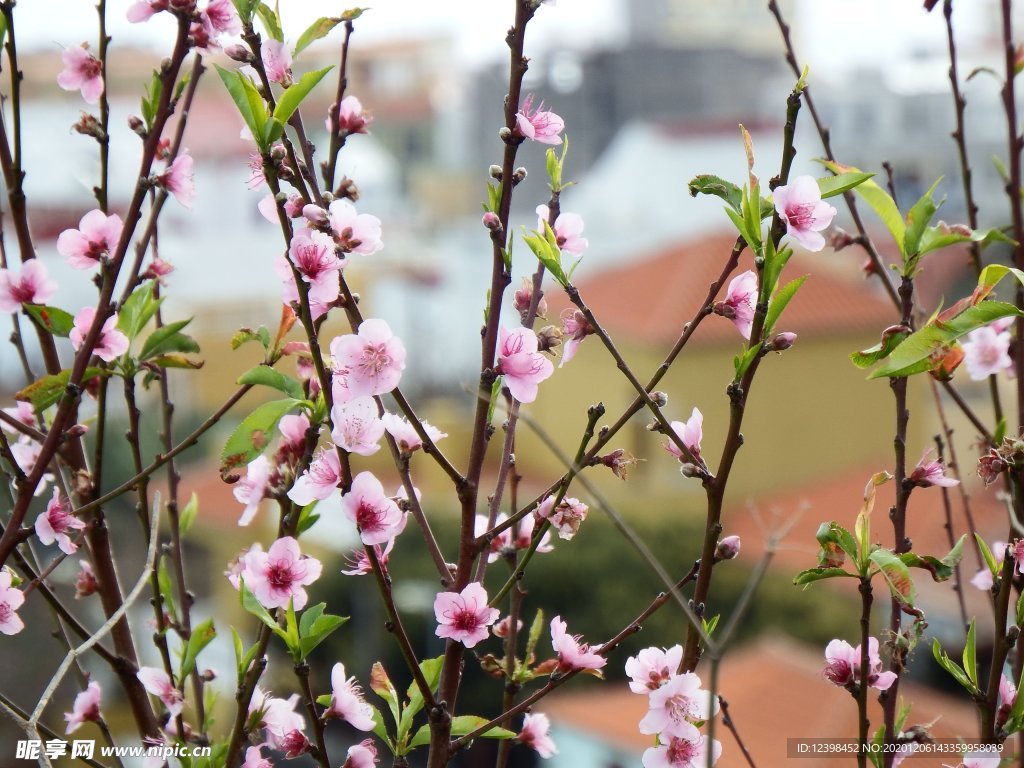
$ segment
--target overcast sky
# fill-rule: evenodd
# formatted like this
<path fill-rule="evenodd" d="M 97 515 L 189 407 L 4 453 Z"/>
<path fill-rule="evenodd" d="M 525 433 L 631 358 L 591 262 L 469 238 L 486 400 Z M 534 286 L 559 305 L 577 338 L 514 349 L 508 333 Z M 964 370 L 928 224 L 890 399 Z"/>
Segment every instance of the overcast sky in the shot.
<path fill-rule="evenodd" d="M 800 54 L 821 74 L 835 74 L 855 64 L 874 63 L 886 66 L 916 51 L 943 49 L 944 35 L 941 8 L 926 15 L 919 0 L 797 0 Z M 513 12 L 510 0 L 363 0 L 373 8 L 357 23 L 357 37 L 370 41 L 443 32 L 451 33 L 462 56 L 473 63 L 504 53 L 502 42 Z M 623 4 L 620 0 L 558 0 L 556 4 L 544 6 L 532 22 L 529 44 L 537 49 L 562 46 L 581 47 L 596 43 L 612 44 L 621 37 L 625 24 Z M 24 47 L 58 47 L 79 41 L 94 29 L 95 13 L 92 0 L 30 0 L 19 3 L 16 10 L 19 44 Z M 132 0 L 108 0 L 109 29 L 116 38 L 157 44 L 165 42 L 173 21 L 159 16 L 144 25 L 128 25 L 124 12 Z M 286 32 L 293 41 L 315 17 L 336 13 L 347 4 L 332 0 L 287 0 L 281 3 Z M 975 17 L 981 8 L 992 8 L 991 0 L 974 0 L 971 4 L 958 6 L 957 20 L 964 35 L 968 38 L 977 28 Z M 773 23 L 766 10 L 764 24 Z"/>

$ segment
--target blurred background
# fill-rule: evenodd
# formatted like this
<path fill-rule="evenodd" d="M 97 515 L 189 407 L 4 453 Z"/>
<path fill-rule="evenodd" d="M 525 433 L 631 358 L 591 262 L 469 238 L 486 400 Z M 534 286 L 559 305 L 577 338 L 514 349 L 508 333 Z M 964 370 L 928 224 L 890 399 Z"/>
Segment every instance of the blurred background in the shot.
<path fill-rule="evenodd" d="M 574 281 L 642 380 L 653 373 L 721 270 L 734 238 L 718 200 L 690 198 L 686 183 L 697 173 L 713 173 L 742 183 L 746 172 L 738 124 L 751 130 L 762 180 L 777 172 L 786 97 L 793 85 L 776 25 L 762 0 L 559 0 L 540 9 L 526 36 L 530 67 L 524 88 L 564 118 L 571 143 L 562 209 L 583 215 L 589 245 Z M 785 765 L 786 738 L 855 735 L 855 706 L 846 693 L 821 680 L 823 646 L 831 637 L 856 638 L 856 594 L 847 584 L 793 587 L 793 574 L 815 564 L 817 525 L 831 518 L 851 527 L 868 477 L 892 464 L 893 405 L 889 387 L 850 365 L 848 353 L 871 346 L 898 317 L 853 248 L 794 256 L 788 276 L 810 275 L 779 328 L 798 332 L 797 346 L 761 367 L 744 427 L 745 441 L 730 488 L 724 533 L 742 536 L 742 554 L 717 570 L 709 613 L 728 617 L 773 538 L 781 541 L 721 670 L 720 689 L 759 766 Z M 480 219 L 488 166 L 501 160 L 500 124 L 507 79 L 506 33 L 513 3 L 379 1 L 355 23 L 348 86 L 374 116 L 369 135 L 349 138 L 339 169 L 359 186 L 358 209 L 383 220 L 384 251 L 351 260 L 347 271 L 367 315 L 385 317 L 410 351 L 403 387 L 423 416 L 450 435 L 440 446 L 464 467 L 479 352 L 479 324 L 490 268 L 490 244 Z M 941 217 L 953 224 L 965 221 L 942 12 L 925 13 L 916 1 L 790 0 L 781 4 L 839 161 L 873 171 L 890 162 L 898 201 L 906 208 L 940 176 Z M 281 287 L 269 265 L 281 251 L 278 231 L 256 211 L 261 192 L 247 190 L 250 144 L 238 138 L 242 122 L 214 74 L 200 82 L 184 142 L 196 161 L 196 200 L 190 212 L 169 201 L 160 225 L 160 255 L 173 265 L 164 317 L 190 318 L 206 366 L 170 376 L 182 436 L 234 392 L 237 375 L 259 361 L 253 346 L 230 351 L 229 339 L 240 327 L 277 326 Z M 592 512 L 576 540 L 534 560 L 525 579 L 527 617 L 541 607 L 596 644 L 616 634 L 658 592 L 662 584 L 608 520 L 609 506 L 635 528 L 674 577 L 686 573 L 700 549 L 705 502 L 699 484 L 681 477 L 642 413 L 611 444 L 643 459 L 624 483 L 599 468 L 590 472 L 607 505 L 578 489 Z M 92 208 L 98 162 L 94 142 L 71 131 L 85 104 L 56 86 L 62 47 L 96 37 L 91 3 L 35 0 L 15 10 L 23 82 L 26 186 L 36 247 L 61 288 L 52 303 L 74 313 L 94 298 L 94 286 L 56 255 L 55 238 Z M 256 538 L 269 544 L 275 524 L 270 502 L 249 530 L 236 525 L 241 508 L 217 472 L 219 450 L 234 424 L 229 417 L 182 460 L 183 500 L 197 492 L 201 512 L 186 544 L 195 617 L 215 616 L 220 636 L 201 657 L 224 701 L 215 730 L 228 727 L 233 687 L 230 623 L 250 642 L 256 629 L 222 575 L 230 560 Z M 682 642 L 686 619 L 669 604 L 614 656 L 605 682 L 578 680 L 536 708 L 551 716 L 560 753 L 548 766 L 635 766 L 650 740 L 636 732 L 647 699 L 629 693 L 620 673 L 626 657 L 642 647 Z M 357 536 L 327 501 L 303 546 L 326 564 L 310 595 L 353 620 L 311 657 L 318 693 L 327 692 L 328 670 L 337 659 L 365 683 L 373 661 L 382 659 L 400 689 L 409 683 L 385 630 L 373 583 L 339 574 Z M 1000 226 L 1009 218 L 994 158 L 1007 156 L 998 80 L 983 68 L 1002 69 L 998 4 L 980 0 L 956 9 L 961 78 L 979 69 L 966 85 L 968 138 L 982 225 Z M 126 126 L 151 71 L 169 51 L 171 18 L 134 26 L 123 21 L 127 0 L 109 0 L 113 211 L 128 204 L 140 143 Z M 714 470 L 728 419 L 727 385 L 741 340 L 730 322 L 711 316 L 663 384 L 670 418 L 685 420 L 695 405 L 704 412 L 704 451 Z M 590 404 L 604 402 L 611 424 L 633 395 L 596 339 L 546 383 L 528 413 L 566 454 L 574 452 Z M 391 561 L 401 610 L 421 656 L 440 655 L 431 606 L 438 587 L 414 531 L 400 539 Z M 914 705 L 910 723 L 938 721 L 936 735 L 975 734 L 973 708 L 921 648 L 912 658 L 912 680 L 900 689 Z M 29 631 L 4 640 L 5 659 L 32 658 L 33 663 L 2 665 L 0 688 L 33 703 L 61 652 L 40 600 L 22 609 Z M 974 482 L 974 430 L 946 403 L 979 532 L 989 541 L 1006 529 L 1001 503 Z M 929 257 L 919 283 L 921 308 L 928 311 L 970 292 L 966 251 L 952 249 Z M 566 469 L 528 424 L 521 424 L 516 452 L 520 501 L 534 497 Z M 454 560 L 457 503 L 431 461 L 416 455 L 413 474 L 446 553 Z M 950 548 L 941 488 L 913 494 L 909 525 L 916 552 L 941 556 Z M 964 634 L 953 589 L 917 580 L 931 631 L 955 654 Z M 525 144 L 519 155 L 530 176 L 515 192 L 514 228 L 535 226 L 534 207 L 547 201 L 542 146 Z M 913 380 L 908 457 L 915 461 L 939 429 L 930 381 Z M 109 509 L 124 582 L 132 583 L 145 554 L 130 505 Z M 470 659 L 461 707 L 483 715 L 497 714 L 502 688 Z M 338 12 L 336 5 L 309 0 L 281 7 L 286 37 L 293 42 L 314 18 Z M 798 129 L 796 173 L 821 173 L 821 145 L 805 109 Z M 323 121 L 334 87 L 323 84 L 304 105 L 305 123 L 322 156 L 326 151 Z M 0 400 L 6 406 L 24 384 L 12 346 L 0 346 Z M 340 29 L 299 56 L 297 73 L 337 62 Z M 111 485 L 131 475 L 126 443 L 113 439 L 106 460 Z M 955 383 L 977 412 L 991 419 L 987 388 L 958 373 Z M 267 685 L 283 696 L 291 691 L 289 662 L 274 657 Z M 70 598 L 77 567 L 69 561 L 53 572 L 54 589 Z M 515 247 L 513 289 L 535 266 L 522 242 Z M 399 482 L 384 456 L 361 461 L 391 487 Z M 358 735 L 330 725 L 331 747 L 338 756 Z M 952 490 L 953 534 L 967 531 L 960 492 Z M 144 414 L 149 456 L 158 452 L 156 410 Z M 886 542 L 887 486 L 876 507 L 876 537 Z M 556 324 L 567 300 L 550 289 L 547 322 Z M 974 613 L 986 613 L 984 594 L 966 585 L 965 598 Z M 117 732 L 131 734 L 127 714 L 104 707 Z M 489 589 L 498 589 L 508 570 L 501 562 L 489 569 Z M 489 745 L 477 745 L 462 764 L 485 765 Z M 236 422 L 264 396 L 253 391 L 234 412 Z M 74 604 L 85 620 L 98 623 L 99 605 Z M 980 564 L 969 547 L 961 571 L 969 579 Z M 739 765 L 731 738 L 723 735 L 726 766 Z M 897 251 L 868 223 L 889 261 Z M 532 765 L 534 753 L 518 749 L 514 765 Z M 146 605 L 139 605 L 135 624 L 145 638 Z M 114 413 L 112 435 L 123 432 L 124 415 Z M 836 225 L 853 230 L 842 204 Z M 346 331 L 336 319 L 323 338 Z M 492 639 L 477 650 L 501 653 Z M 2 724 L 0 744 L 16 738 Z"/>

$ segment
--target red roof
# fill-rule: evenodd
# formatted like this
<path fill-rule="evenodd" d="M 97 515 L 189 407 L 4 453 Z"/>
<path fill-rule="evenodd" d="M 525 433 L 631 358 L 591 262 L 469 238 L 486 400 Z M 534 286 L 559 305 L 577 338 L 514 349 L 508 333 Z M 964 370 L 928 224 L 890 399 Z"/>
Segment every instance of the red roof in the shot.
<path fill-rule="evenodd" d="M 704 300 L 711 283 L 718 278 L 735 242 L 735 236 L 723 232 L 675 245 L 644 259 L 631 261 L 608 269 L 578 284 L 579 293 L 609 332 L 660 344 L 673 342 Z M 788 306 L 780 329 L 795 331 L 803 337 L 822 336 L 870 331 L 873 336 L 895 321 L 894 308 L 874 282 L 867 282 L 850 259 L 840 259 L 832 250 L 817 254 L 795 253 L 785 271 L 784 282 L 808 275 L 808 282 Z M 694 345 L 736 341 L 736 330 L 729 321 L 716 316 L 705 319 L 693 338 Z M 569 304 L 563 294 L 550 291 L 547 297 L 555 316 Z M 744 253 L 737 274 L 753 267 L 749 251 Z"/>

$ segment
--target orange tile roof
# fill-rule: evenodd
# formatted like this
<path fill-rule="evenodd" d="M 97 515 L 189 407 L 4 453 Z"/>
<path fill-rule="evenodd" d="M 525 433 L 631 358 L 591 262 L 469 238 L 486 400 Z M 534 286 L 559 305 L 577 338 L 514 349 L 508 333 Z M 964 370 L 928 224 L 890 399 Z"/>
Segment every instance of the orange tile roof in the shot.
<path fill-rule="evenodd" d="M 581 277 L 578 287 L 583 298 L 610 333 L 628 336 L 632 340 L 669 344 L 677 338 L 684 323 L 690 320 L 705 298 L 710 284 L 719 276 L 736 238 L 728 233 L 717 233 L 672 246 L 651 256 L 606 269 L 590 277 Z M 785 270 L 784 282 L 809 274 L 808 282 L 787 308 L 781 330 L 792 330 L 805 337 L 870 330 L 876 333 L 896 320 L 892 306 L 873 282 L 865 281 L 853 260 L 840 257 L 828 250 L 818 254 L 796 253 Z M 733 343 L 737 337 L 730 321 L 715 316 L 706 319 L 693 338 L 693 344 Z M 552 319 L 569 303 L 561 292 L 549 289 L 548 300 Z M 751 255 L 745 251 L 736 274 L 752 267 Z"/>
<path fill-rule="evenodd" d="M 782 637 L 764 638 L 725 655 L 719 671 L 719 692 L 726 698 L 735 726 L 757 765 L 766 768 L 790 765 L 823 768 L 854 765 L 853 758 L 787 760 L 787 738 L 855 738 L 857 733 L 857 709 L 850 695 L 822 679 L 823 655 Z M 652 744 L 652 737 L 640 734 L 636 726 L 647 710 L 647 697 L 630 692 L 625 683 L 615 682 L 557 693 L 542 701 L 535 710 L 548 714 L 555 726 L 562 725 L 601 740 L 621 750 L 639 754 Z M 974 737 L 978 733 L 974 707 L 968 700 L 939 693 L 911 681 L 903 681 L 899 692 L 913 707 L 907 725 L 938 720 L 931 730 L 935 738 Z M 723 756 L 718 765 L 739 766 L 745 764 L 735 741 L 718 721 L 715 737 L 723 743 Z M 957 761 L 926 758 L 914 759 L 916 768 L 936 768 L 944 762 L 953 764 Z M 874 728 L 881 722 L 881 711 L 875 696 L 871 696 L 869 714 Z M 707 685 L 709 673 L 706 665 L 697 671 Z"/>

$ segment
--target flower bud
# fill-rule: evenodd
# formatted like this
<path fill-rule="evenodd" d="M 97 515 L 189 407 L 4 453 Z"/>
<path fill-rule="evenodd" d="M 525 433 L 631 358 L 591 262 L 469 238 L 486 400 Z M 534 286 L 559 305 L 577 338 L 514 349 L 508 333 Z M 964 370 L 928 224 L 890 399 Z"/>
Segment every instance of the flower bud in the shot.
<path fill-rule="evenodd" d="M 784 332 L 775 335 L 768 345 L 769 351 L 781 352 L 792 347 L 798 335 L 792 332 Z"/>
<path fill-rule="evenodd" d="M 134 115 L 130 115 L 127 120 L 128 127 L 135 133 L 142 138 L 146 138 L 148 134 L 146 127 L 142 119 Z"/>
<path fill-rule="evenodd" d="M 98 591 L 98 584 L 91 566 L 87 561 L 80 561 L 80 570 L 75 581 L 75 599 L 81 599 L 90 596 Z"/>
<path fill-rule="evenodd" d="M 502 228 L 501 222 L 497 214 L 490 211 L 488 211 L 483 214 L 482 221 L 483 225 L 489 230 L 493 232 L 500 232 Z"/>
<path fill-rule="evenodd" d="M 303 207 L 302 212 L 303 217 L 309 222 L 315 226 L 322 226 L 328 223 L 328 215 L 326 210 L 314 204 L 308 204 Z"/>
<path fill-rule="evenodd" d="M 664 392 L 660 391 L 650 392 L 650 397 L 654 404 L 661 408 L 665 407 L 668 403 L 668 395 Z"/>
<path fill-rule="evenodd" d="M 701 474 L 699 468 L 695 465 L 691 463 L 682 463 L 680 466 L 680 472 L 683 476 L 688 478 L 699 477 Z"/>
<path fill-rule="evenodd" d="M 507 142 L 512 136 L 511 130 L 507 127 L 502 126 L 499 131 L 498 135 L 501 140 Z"/>
<path fill-rule="evenodd" d="M 105 134 L 96 117 L 88 113 L 83 112 L 79 121 L 72 126 L 72 129 L 79 134 L 90 136 L 98 140 L 102 140 Z"/>
<path fill-rule="evenodd" d="M 840 251 L 858 242 L 855 237 L 838 227 L 834 227 L 829 239 L 829 246 L 835 251 Z"/>
<path fill-rule="evenodd" d="M 502 177 L 502 169 L 500 165 L 492 164 L 489 168 L 488 172 L 491 178 L 500 181 Z"/>
<path fill-rule="evenodd" d="M 251 60 L 251 52 L 247 47 L 241 44 L 235 44 L 224 47 L 224 53 L 233 60 L 243 63 L 249 63 Z"/>
<path fill-rule="evenodd" d="M 519 167 L 514 170 L 513 175 L 513 185 L 518 184 L 524 180 L 527 176 L 527 170 L 523 167 Z"/>
<path fill-rule="evenodd" d="M 287 156 L 287 151 L 283 144 L 279 143 L 274 143 L 271 148 L 270 153 L 271 158 L 275 163 L 279 163 L 285 160 Z"/>
<path fill-rule="evenodd" d="M 637 458 L 623 449 L 617 449 L 604 456 L 599 457 L 599 461 L 605 466 L 609 467 L 615 476 L 625 481 L 630 468 L 642 460 Z"/>
<path fill-rule="evenodd" d="M 872 259 L 868 258 L 862 263 L 862 270 L 866 278 L 877 274 L 877 269 Z"/>
<path fill-rule="evenodd" d="M 212 669 L 205 669 L 201 675 L 202 679 L 206 682 L 211 682 L 216 679 L 216 672 Z"/>
<path fill-rule="evenodd" d="M 736 535 L 732 535 L 721 539 L 717 544 L 715 552 L 715 560 L 730 560 L 734 558 L 739 554 L 741 547 L 741 542 L 740 537 Z"/>
<path fill-rule="evenodd" d="M 537 333 L 538 351 L 543 352 L 549 351 L 560 345 L 562 340 L 562 333 L 560 329 L 553 325 L 549 325 L 540 329 Z"/>
<path fill-rule="evenodd" d="M 359 200 L 359 191 L 355 182 L 346 176 L 343 176 L 335 192 L 336 199 L 348 199 L 355 203 Z"/>
<path fill-rule="evenodd" d="M 80 437 L 88 433 L 89 429 L 87 425 L 79 423 L 67 429 L 66 434 L 67 437 Z"/>
<path fill-rule="evenodd" d="M 998 452 L 993 449 L 987 454 L 979 458 L 977 474 L 983 479 L 986 486 L 992 484 L 998 477 L 1002 473 L 1008 469 L 1009 464 Z"/>

